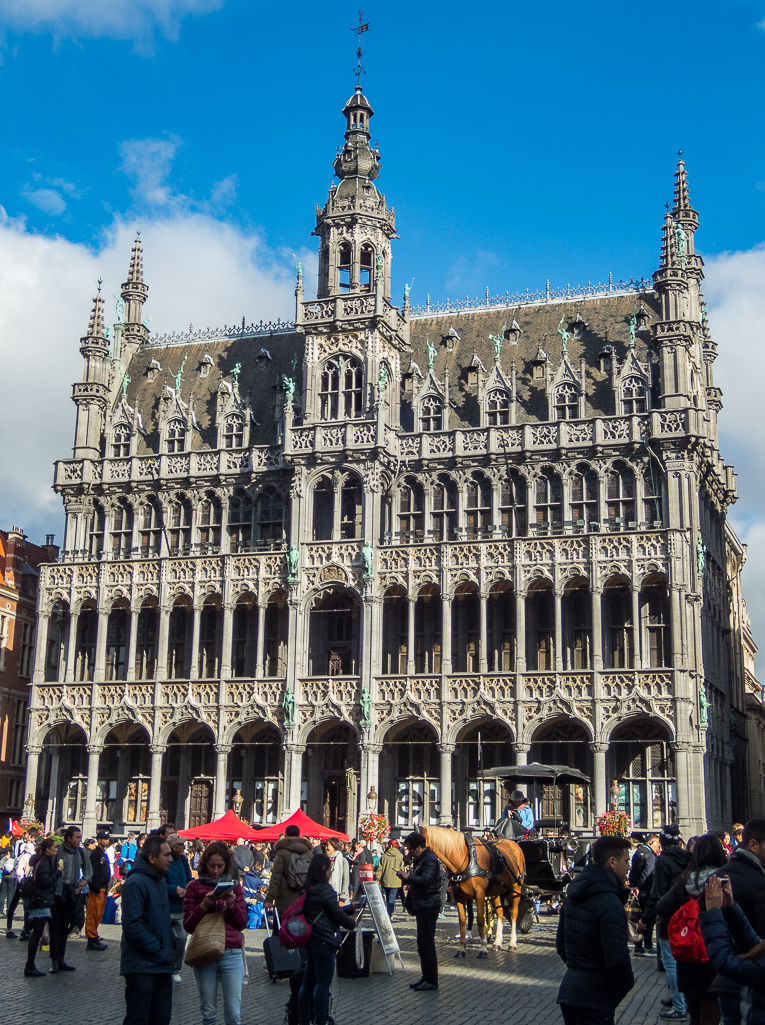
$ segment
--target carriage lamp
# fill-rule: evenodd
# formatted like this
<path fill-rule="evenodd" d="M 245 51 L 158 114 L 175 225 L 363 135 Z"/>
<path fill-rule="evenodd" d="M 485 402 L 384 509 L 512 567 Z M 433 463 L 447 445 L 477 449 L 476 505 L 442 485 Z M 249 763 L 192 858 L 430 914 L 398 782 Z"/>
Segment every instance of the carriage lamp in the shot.
<path fill-rule="evenodd" d="M 35 803 L 33 795 L 30 793 L 24 803 L 24 805 L 26 812 L 26 821 L 32 821 L 34 817 L 34 811 Z"/>
<path fill-rule="evenodd" d="M 372 785 L 367 796 L 368 806 L 373 813 L 378 800 L 378 795 L 375 789 L 374 785 Z"/>
<path fill-rule="evenodd" d="M 240 789 L 237 789 L 233 798 L 232 805 L 235 813 L 238 817 L 241 812 L 243 804 L 243 797 Z"/>
<path fill-rule="evenodd" d="M 621 789 L 616 779 L 614 780 L 611 788 L 610 789 L 611 805 L 614 810 L 618 808 L 621 798 Z"/>

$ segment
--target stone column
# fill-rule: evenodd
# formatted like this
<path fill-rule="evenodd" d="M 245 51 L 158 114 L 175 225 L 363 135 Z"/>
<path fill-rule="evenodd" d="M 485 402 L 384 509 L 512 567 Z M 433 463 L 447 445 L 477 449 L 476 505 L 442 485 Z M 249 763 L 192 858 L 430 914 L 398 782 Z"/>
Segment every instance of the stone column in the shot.
<path fill-rule="evenodd" d="M 155 744 L 150 746 L 151 758 L 151 768 L 148 812 L 146 825 L 148 831 L 160 825 L 160 792 L 162 776 L 162 759 L 166 750 L 165 746 Z"/>
<path fill-rule="evenodd" d="M 69 630 L 66 653 L 66 659 L 65 682 L 70 683 L 74 682 L 76 667 L 77 637 L 79 613 L 72 611 L 70 616 Z"/>
<path fill-rule="evenodd" d="M 408 596 L 407 600 L 408 622 L 407 647 L 407 676 L 413 676 L 415 672 L 415 625 L 416 597 Z"/>
<path fill-rule="evenodd" d="M 233 627 L 234 607 L 228 603 L 224 603 L 222 607 L 222 635 L 220 669 L 220 676 L 225 679 L 231 676 L 232 668 L 232 647 Z"/>
<path fill-rule="evenodd" d="M 517 765 L 524 765 L 528 764 L 528 754 L 530 750 L 530 745 L 523 743 L 513 743 L 513 749 L 515 753 Z"/>
<path fill-rule="evenodd" d="M 438 825 L 445 826 L 453 823 L 452 804 L 452 757 L 455 750 L 455 744 L 442 743 L 438 745 L 440 756 L 441 811 L 438 820 Z"/>
<path fill-rule="evenodd" d="M 285 780 L 283 800 L 284 804 L 280 812 L 280 817 L 287 817 L 300 808 L 300 804 L 302 781 L 302 758 L 305 751 L 305 745 L 288 742 L 284 744 L 285 758 Z"/>
<path fill-rule="evenodd" d="M 86 799 L 82 827 L 84 836 L 95 836 L 97 826 L 96 809 L 96 802 L 98 786 L 99 762 L 103 747 L 99 745 L 88 745 L 88 766 Z"/>
<path fill-rule="evenodd" d="M 105 680 L 105 662 L 109 612 L 100 607 L 98 611 L 95 661 L 93 681 L 97 683 Z"/>
<path fill-rule="evenodd" d="M 36 801 L 37 791 L 37 785 L 40 755 L 42 751 L 42 745 L 28 744 L 26 747 L 27 759 L 25 785 L 25 793 L 32 796 Z"/>
<path fill-rule="evenodd" d="M 553 590 L 554 606 L 554 634 L 555 656 L 555 668 L 556 672 L 563 672 L 563 666 L 562 620 L 562 593 L 555 589 Z"/>
<path fill-rule="evenodd" d="M 641 648 L 640 613 L 639 604 L 640 587 L 634 583 L 631 588 L 632 610 L 633 661 L 634 669 L 637 670 L 643 668 Z"/>
<path fill-rule="evenodd" d="M 266 616 L 267 602 L 258 602 L 257 607 L 258 611 L 257 626 L 256 661 L 253 675 L 257 678 L 265 677 L 265 620 Z"/>
<path fill-rule="evenodd" d="M 135 680 L 135 662 L 137 642 L 138 619 L 140 613 L 140 609 L 131 608 L 130 625 L 126 672 L 126 680 L 130 682 Z"/>
<path fill-rule="evenodd" d="M 170 609 L 164 605 L 160 605 L 158 609 L 157 657 L 156 666 L 155 680 L 159 682 L 167 679 L 167 668 L 168 650 Z M 157 806 L 157 813 L 160 807 Z"/>
<path fill-rule="evenodd" d="M 192 626 L 190 648 L 189 679 L 194 680 L 199 679 L 199 647 L 200 627 L 202 607 L 195 603 L 193 607 L 192 620 Z"/>
<path fill-rule="evenodd" d="M 526 672 L 526 597 L 524 593 L 519 591 L 514 591 L 515 607 L 516 662 L 515 670 L 518 675 Z M 519 681 L 519 691 L 521 685 Z"/>
<path fill-rule="evenodd" d="M 449 675 L 452 673 L 452 648 L 451 644 L 452 612 L 452 596 L 443 593 L 441 598 L 442 608 L 442 674 Z"/>
<path fill-rule="evenodd" d="M 485 675 L 488 671 L 488 661 L 487 657 L 488 649 L 487 618 L 487 607 L 488 595 L 484 593 L 480 593 L 479 597 L 480 607 L 480 612 L 479 667 L 479 672 Z"/>
<path fill-rule="evenodd" d="M 589 745 L 594 754 L 593 804 L 592 814 L 593 818 L 604 813 L 609 808 L 608 799 L 608 790 L 606 772 L 606 753 L 608 749 L 608 744 L 595 742 Z"/>
<path fill-rule="evenodd" d="M 592 587 L 591 594 L 593 663 L 593 670 L 597 672 L 603 670 L 603 646 L 601 610 L 602 592 L 602 588 Z"/>
<path fill-rule="evenodd" d="M 45 678 L 45 661 L 46 645 L 49 632 L 50 618 L 50 612 L 46 610 L 41 609 L 38 614 L 33 681 L 35 685 L 42 684 Z"/>
<path fill-rule="evenodd" d="M 222 817 L 227 812 L 226 799 L 228 756 L 231 750 L 231 745 L 223 744 L 215 744 L 216 760 L 216 775 L 214 801 L 214 819 Z"/>

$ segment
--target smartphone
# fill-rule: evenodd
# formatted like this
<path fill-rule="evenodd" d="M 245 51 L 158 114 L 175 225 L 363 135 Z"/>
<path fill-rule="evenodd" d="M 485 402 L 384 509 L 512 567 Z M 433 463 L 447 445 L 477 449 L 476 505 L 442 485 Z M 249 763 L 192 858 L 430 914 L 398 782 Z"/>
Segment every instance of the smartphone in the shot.
<path fill-rule="evenodd" d="M 233 889 L 236 884 L 232 881 L 225 882 L 219 882 L 215 887 L 211 895 L 217 899 L 220 898 L 225 898 Z"/>

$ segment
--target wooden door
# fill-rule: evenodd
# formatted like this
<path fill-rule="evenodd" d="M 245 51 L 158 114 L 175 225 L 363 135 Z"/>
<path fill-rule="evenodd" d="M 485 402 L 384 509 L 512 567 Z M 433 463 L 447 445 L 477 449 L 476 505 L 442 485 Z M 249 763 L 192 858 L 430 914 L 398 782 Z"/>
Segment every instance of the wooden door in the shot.
<path fill-rule="evenodd" d="M 192 784 L 190 792 L 190 802 L 189 829 L 211 822 L 212 786 L 211 781 L 197 781 Z"/>

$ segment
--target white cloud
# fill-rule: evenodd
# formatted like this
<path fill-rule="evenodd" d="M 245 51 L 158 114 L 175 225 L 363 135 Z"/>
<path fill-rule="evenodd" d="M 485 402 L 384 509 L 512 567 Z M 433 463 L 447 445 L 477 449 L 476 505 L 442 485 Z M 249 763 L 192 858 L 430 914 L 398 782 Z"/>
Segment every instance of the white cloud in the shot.
<path fill-rule="evenodd" d="M 42 211 L 53 216 L 58 216 L 65 212 L 67 204 L 63 197 L 54 189 L 45 189 L 47 188 L 34 189 L 28 184 L 21 190 L 20 195 Z"/>
<path fill-rule="evenodd" d="M 120 146 L 122 161 L 121 169 L 134 183 L 132 194 L 137 203 L 152 206 L 167 206 L 181 201 L 181 197 L 174 196 L 166 180 L 169 175 L 174 157 L 181 143 L 180 138 L 174 135 L 166 139 L 125 140 Z"/>
<path fill-rule="evenodd" d="M 222 7 L 225 0 L 3 0 L 0 10 L 0 29 L 41 34 L 50 33 L 58 40 L 65 38 L 109 38 L 121 40 L 134 40 L 136 51 L 151 54 L 156 31 L 170 40 L 176 40 L 184 17 L 205 15 Z"/>

